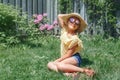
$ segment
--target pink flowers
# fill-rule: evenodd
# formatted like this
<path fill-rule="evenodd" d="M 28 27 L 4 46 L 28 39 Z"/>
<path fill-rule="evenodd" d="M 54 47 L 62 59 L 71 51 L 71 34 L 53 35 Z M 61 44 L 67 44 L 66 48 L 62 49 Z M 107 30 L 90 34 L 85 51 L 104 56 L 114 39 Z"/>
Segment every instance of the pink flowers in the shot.
<path fill-rule="evenodd" d="M 56 19 L 53 23 L 53 25 L 58 25 L 58 23 Z"/>
<path fill-rule="evenodd" d="M 37 16 L 34 15 L 35 18 L 34 23 L 37 24 L 42 21 L 43 17 L 42 15 L 35 15 Z"/>
<path fill-rule="evenodd" d="M 47 13 L 44 13 L 43 16 L 46 17 L 47 15 Z"/>
<path fill-rule="evenodd" d="M 41 21 L 43 18 L 43 16 L 42 15 L 38 15 L 37 18 L 37 20 Z"/>
<path fill-rule="evenodd" d="M 46 29 L 46 26 L 44 25 L 42 25 L 39 27 L 39 31 L 40 29 L 41 31 Z"/>
<path fill-rule="evenodd" d="M 52 25 L 51 25 L 47 28 L 47 30 L 51 30 L 55 27 Z"/>
<path fill-rule="evenodd" d="M 53 25 L 45 24 L 46 25 L 41 25 L 39 28 L 39 30 L 42 30 L 40 31 L 45 30 L 49 30 L 47 31 L 54 29 L 54 26 Z"/>
<path fill-rule="evenodd" d="M 47 14 L 47 13 L 42 14 L 44 15 L 40 14 L 36 15 L 37 14 L 33 15 L 34 19 L 34 24 L 37 24 L 39 30 L 41 31 L 45 30 L 49 31 L 54 29 L 54 27 L 58 25 L 58 23 L 56 19 L 53 23 L 54 24 L 49 25 L 51 24 L 46 24 L 48 23 Z"/>

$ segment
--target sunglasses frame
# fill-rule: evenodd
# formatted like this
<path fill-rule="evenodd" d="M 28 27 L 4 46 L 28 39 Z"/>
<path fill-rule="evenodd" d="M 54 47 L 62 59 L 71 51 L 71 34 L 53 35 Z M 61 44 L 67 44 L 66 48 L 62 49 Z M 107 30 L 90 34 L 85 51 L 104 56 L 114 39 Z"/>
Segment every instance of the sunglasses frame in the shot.
<path fill-rule="evenodd" d="M 70 23 L 76 23 L 74 24 L 79 25 L 80 24 L 80 20 L 76 18 L 72 17 L 70 17 L 69 20 Z"/>

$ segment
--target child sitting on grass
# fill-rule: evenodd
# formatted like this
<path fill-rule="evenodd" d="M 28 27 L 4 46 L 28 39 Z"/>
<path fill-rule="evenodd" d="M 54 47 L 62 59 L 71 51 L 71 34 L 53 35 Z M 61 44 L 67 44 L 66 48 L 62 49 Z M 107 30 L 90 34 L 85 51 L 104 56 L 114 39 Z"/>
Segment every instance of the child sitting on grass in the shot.
<path fill-rule="evenodd" d="M 80 33 L 86 28 L 87 24 L 81 17 L 79 14 L 75 13 L 72 13 L 68 14 L 59 14 L 58 17 L 59 23 L 62 29 L 61 30 L 61 38 L 60 36 L 61 42 L 61 57 L 52 62 L 49 62 L 48 65 L 47 65 L 50 70 L 53 70 L 57 72 L 59 71 L 64 73 L 66 76 L 69 75 L 73 75 L 74 78 L 76 74 L 80 72 L 80 73 L 84 73 L 89 76 L 93 76 L 94 74 L 94 70 L 86 68 L 81 68 L 80 65 L 82 61 L 81 59 L 80 52 L 83 48 L 83 46 L 82 42 L 79 38 L 77 34 Z"/>

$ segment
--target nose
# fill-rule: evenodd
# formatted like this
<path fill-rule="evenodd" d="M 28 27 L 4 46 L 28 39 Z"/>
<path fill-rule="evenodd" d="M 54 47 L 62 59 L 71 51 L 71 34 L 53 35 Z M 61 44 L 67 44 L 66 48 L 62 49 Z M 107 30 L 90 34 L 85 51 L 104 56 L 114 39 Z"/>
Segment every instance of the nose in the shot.
<path fill-rule="evenodd" d="M 72 26 L 75 27 L 76 25 L 77 24 L 73 23 Z"/>
<path fill-rule="evenodd" d="M 74 25 L 77 23 L 73 22 Z"/>

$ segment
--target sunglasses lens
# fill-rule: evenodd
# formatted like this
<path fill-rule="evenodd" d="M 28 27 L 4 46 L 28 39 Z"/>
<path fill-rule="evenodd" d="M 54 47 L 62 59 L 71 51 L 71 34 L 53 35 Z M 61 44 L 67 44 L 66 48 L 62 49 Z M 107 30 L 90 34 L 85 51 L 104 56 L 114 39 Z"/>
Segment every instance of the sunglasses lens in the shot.
<path fill-rule="evenodd" d="M 71 17 L 69 20 L 72 24 L 73 23 L 75 22 L 76 25 L 79 25 L 80 23 L 81 22 L 77 19 Z"/>
<path fill-rule="evenodd" d="M 76 24 L 78 25 L 80 23 L 79 20 L 76 20 Z"/>
<path fill-rule="evenodd" d="M 70 18 L 70 22 L 72 23 L 76 20 L 74 18 Z"/>

